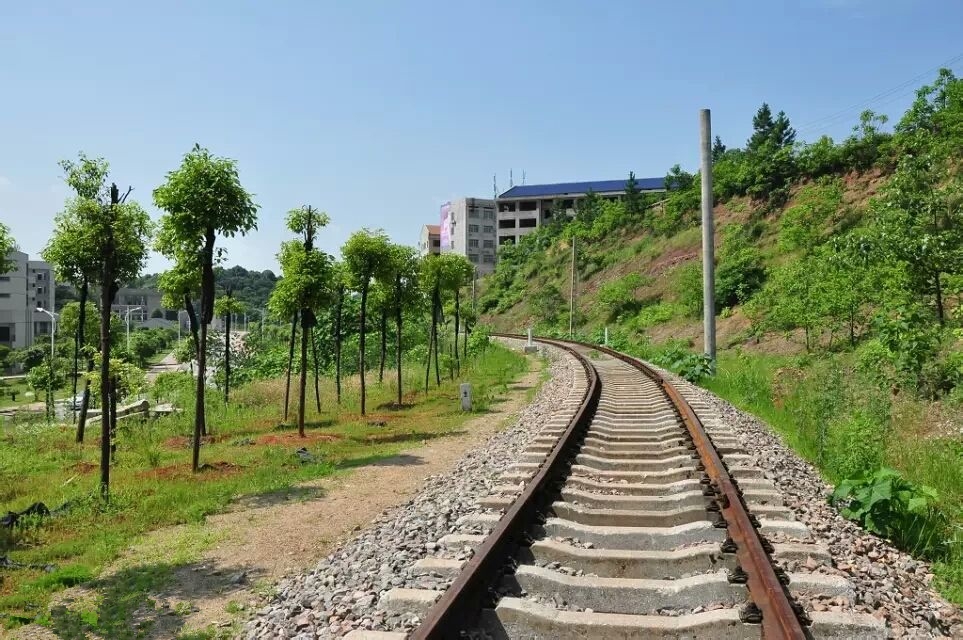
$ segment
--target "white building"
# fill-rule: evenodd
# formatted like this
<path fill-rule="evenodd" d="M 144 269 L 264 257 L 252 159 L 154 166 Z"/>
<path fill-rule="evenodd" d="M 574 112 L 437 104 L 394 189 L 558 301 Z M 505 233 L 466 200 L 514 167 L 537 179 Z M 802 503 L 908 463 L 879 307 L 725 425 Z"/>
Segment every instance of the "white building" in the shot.
<path fill-rule="evenodd" d="M 567 216 L 573 211 L 576 201 L 592 192 L 607 200 L 618 200 L 624 195 L 626 179 L 614 180 L 515 186 L 497 197 L 497 246 L 517 243 L 520 238 L 542 225 L 555 214 L 564 212 Z M 636 180 L 637 189 L 642 193 L 664 192 L 665 188 L 664 178 L 641 178 Z"/>
<path fill-rule="evenodd" d="M 439 225 L 423 225 L 421 232 L 418 249 L 420 256 L 425 256 L 431 254 L 436 254 L 440 253 L 440 229 Z"/>
<path fill-rule="evenodd" d="M 496 255 L 496 220 L 494 200 L 474 198 L 460 198 L 441 206 L 440 240 L 442 252 L 453 252 L 465 256 L 476 267 L 478 275 L 487 274 L 494 270 Z"/>
<path fill-rule="evenodd" d="M 30 346 L 41 336 L 49 336 L 51 331 L 51 318 L 44 313 L 36 311 L 38 306 L 51 311 L 55 308 L 55 284 L 51 265 L 42 261 L 29 260 L 27 254 L 19 251 L 13 251 L 7 256 L 13 263 L 13 269 L 6 273 L 0 275 L 0 345 L 18 349 Z"/>

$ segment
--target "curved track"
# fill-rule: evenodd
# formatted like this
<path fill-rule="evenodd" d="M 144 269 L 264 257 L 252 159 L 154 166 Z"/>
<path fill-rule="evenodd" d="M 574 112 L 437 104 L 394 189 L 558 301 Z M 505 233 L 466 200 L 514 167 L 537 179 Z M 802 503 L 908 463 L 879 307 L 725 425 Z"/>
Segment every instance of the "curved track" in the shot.
<path fill-rule="evenodd" d="M 806 529 L 791 519 L 776 493 L 746 461 L 737 438 L 718 426 L 707 427 L 670 381 L 644 363 L 609 349 L 571 342 L 540 340 L 569 352 L 580 361 L 586 376 L 573 390 L 570 418 L 563 424 L 549 424 L 525 453 L 513 479 L 525 482 L 518 496 L 496 497 L 486 508 L 505 506 L 501 517 L 479 516 L 492 528 L 445 592 L 433 604 L 411 638 L 456 638 L 465 635 L 500 638 L 883 638 L 882 625 L 867 615 L 805 612 L 794 598 L 845 596 L 852 588 L 842 578 L 816 573 L 788 573 L 779 567 L 781 560 L 822 558 L 826 551 L 801 543 Z"/>

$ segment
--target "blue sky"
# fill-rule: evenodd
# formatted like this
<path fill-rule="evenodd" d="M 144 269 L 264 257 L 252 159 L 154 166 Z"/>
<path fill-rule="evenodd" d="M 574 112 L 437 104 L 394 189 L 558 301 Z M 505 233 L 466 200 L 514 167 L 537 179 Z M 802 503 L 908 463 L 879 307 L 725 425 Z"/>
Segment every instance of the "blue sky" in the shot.
<path fill-rule="evenodd" d="M 238 161 L 243 182 L 261 206 L 258 232 L 226 242 L 229 264 L 275 269 L 277 245 L 289 235 L 283 227 L 284 211 L 307 202 L 331 214 L 332 224 L 323 234 L 322 247 L 334 254 L 353 230 L 382 227 L 397 241 L 415 245 L 422 224 L 437 221 L 439 205 L 455 196 L 489 197 L 496 172 L 500 190 L 507 190 L 510 167 L 518 183 L 524 169 L 528 183 L 617 178 L 633 170 L 640 176 L 661 176 L 675 162 L 694 170 L 698 162 L 698 108 L 712 108 L 714 131 L 728 144 L 741 146 L 749 134 L 752 114 L 763 100 L 786 111 L 804 139 L 847 135 L 860 109 L 849 109 L 963 53 L 961 1 L 837 0 L 716 2 L 572 1 L 318 1 L 24 2 L 0 0 L 0 215 L 25 251 L 39 253 L 68 194 L 56 163 L 81 151 L 110 160 L 113 179 L 157 216 L 150 194 L 195 142 Z M 935 75 L 927 76 L 868 105 L 897 118 L 912 99 L 912 90 Z M 147 271 L 163 269 L 166 262 L 154 255 Z"/>

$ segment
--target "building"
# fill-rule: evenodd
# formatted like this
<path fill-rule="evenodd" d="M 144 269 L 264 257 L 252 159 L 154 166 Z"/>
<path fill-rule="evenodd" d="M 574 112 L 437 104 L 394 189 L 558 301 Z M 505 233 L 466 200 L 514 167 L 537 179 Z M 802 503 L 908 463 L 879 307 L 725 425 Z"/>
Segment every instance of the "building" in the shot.
<path fill-rule="evenodd" d="M 25 348 L 33 345 L 37 338 L 50 335 L 52 328 L 51 318 L 45 313 L 36 311 L 38 307 L 51 311 L 55 308 L 55 284 L 52 267 L 47 262 L 30 260 L 27 254 L 19 251 L 13 251 L 6 257 L 13 262 L 13 268 L 7 273 L 0 275 L 0 345 L 15 349 Z"/>
<path fill-rule="evenodd" d="M 490 273 L 494 268 L 496 257 L 496 230 L 495 201 L 490 199 L 460 198 L 441 206 L 440 242 L 441 252 L 452 252 L 465 256 L 475 267 L 479 275 Z"/>
<path fill-rule="evenodd" d="M 436 254 L 440 253 L 441 242 L 440 241 L 440 229 L 439 225 L 423 225 L 419 242 L 419 255 L 424 256 L 431 254 Z"/>
<path fill-rule="evenodd" d="M 130 319 L 132 326 L 142 324 L 150 318 L 158 315 L 157 311 L 161 311 L 161 318 L 169 315 L 161 303 L 162 296 L 160 292 L 154 289 L 144 288 L 133 288 L 123 287 L 118 290 L 110 310 L 126 320 L 126 314 L 130 309 Z"/>
<path fill-rule="evenodd" d="M 515 186 L 497 197 L 497 246 L 517 243 L 520 238 L 542 225 L 554 215 L 563 211 L 568 215 L 573 211 L 577 201 L 592 192 L 607 200 L 618 200 L 624 195 L 626 179 L 612 180 Z M 636 179 L 637 188 L 643 193 L 664 192 L 665 188 L 664 178 Z"/>

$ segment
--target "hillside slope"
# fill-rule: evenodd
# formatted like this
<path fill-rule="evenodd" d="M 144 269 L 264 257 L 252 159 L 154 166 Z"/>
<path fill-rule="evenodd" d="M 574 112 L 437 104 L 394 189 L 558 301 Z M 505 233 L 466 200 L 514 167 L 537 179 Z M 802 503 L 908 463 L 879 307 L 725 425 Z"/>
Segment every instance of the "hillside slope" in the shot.
<path fill-rule="evenodd" d="M 665 178 L 671 190 L 657 203 L 628 190 L 622 203 L 604 202 L 591 195 L 579 202 L 573 218 L 542 227 L 515 246 L 502 247 L 495 272 L 484 279 L 478 301 L 481 320 L 500 330 L 517 332 L 531 326 L 540 334 L 568 336 L 573 241 L 575 245 L 575 335 L 599 343 L 607 327 L 611 345 L 673 369 L 763 418 L 838 488 L 843 512 L 866 528 L 931 561 L 941 589 L 950 599 L 963 604 L 963 168 L 963 82 L 944 69 L 933 84 L 925 87 L 891 133 L 881 130 L 887 119 L 865 111 L 851 137 L 837 144 L 826 136 L 811 144 L 797 143 L 787 116 L 763 105 L 753 119 L 753 133 L 743 149 L 726 149 L 717 138 L 713 151 L 718 361 L 714 375 L 702 352 L 702 294 L 699 178 L 675 166 Z"/>

